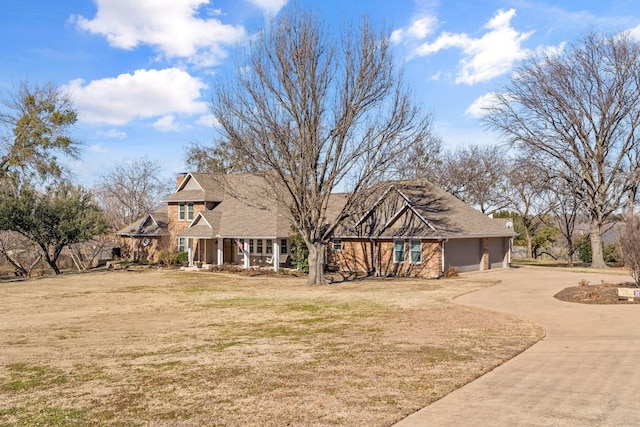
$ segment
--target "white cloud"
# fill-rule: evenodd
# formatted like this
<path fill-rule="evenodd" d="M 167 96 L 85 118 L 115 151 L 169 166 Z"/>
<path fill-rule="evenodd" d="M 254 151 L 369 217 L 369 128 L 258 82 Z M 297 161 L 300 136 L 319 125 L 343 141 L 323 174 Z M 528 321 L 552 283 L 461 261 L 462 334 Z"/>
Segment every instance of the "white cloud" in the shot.
<path fill-rule="evenodd" d="M 209 0 L 95 0 L 98 8 L 96 15 L 92 20 L 81 16 L 73 16 L 72 19 L 80 29 L 105 36 L 109 44 L 114 47 L 130 50 L 141 44 L 146 44 L 154 47 L 163 55 L 170 58 L 188 58 L 191 62 L 206 66 L 215 65 L 227 56 L 223 46 L 233 45 L 246 35 L 243 27 L 224 24 L 217 18 L 202 18 L 198 16 L 198 9 L 209 4 Z"/>
<path fill-rule="evenodd" d="M 559 56 L 563 52 L 565 47 L 567 43 L 564 41 L 555 46 L 541 46 L 537 47 L 535 51 L 537 55 L 548 56 Z"/>
<path fill-rule="evenodd" d="M 268 15 L 275 16 L 286 4 L 288 0 L 246 0 L 261 9 Z"/>
<path fill-rule="evenodd" d="M 78 108 L 80 121 L 97 124 L 123 125 L 136 118 L 145 119 L 173 114 L 190 115 L 203 114 L 207 109 L 207 103 L 200 101 L 200 92 L 207 87 L 200 79 L 192 77 L 187 72 L 174 68 L 159 70 L 138 70 L 131 74 L 122 74 L 114 78 L 96 80 L 86 83 L 81 79 L 73 80 L 63 87 L 71 96 Z"/>
<path fill-rule="evenodd" d="M 408 27 L 407 27 L 393 31 L 390 38 L 392 43 L 397 44 L 409 39 L 416 40 L 422 40 L 430 34 L 432 34 L 437 26 L 438 22 L 435 16 L 427 15 L 416 18 Z"/>
<path fill-rule="evenodd" d="M 212 127 L 216 128 L 220 127 L 220 124 L 218 120 L 211 114 L 207 114 L 199 117 L 195 122 L 195 124 L 205 127 Z"/>
<path fill-rule="evenodd" d="M 520 33 L 513 28 L 510 22 L 516 13 L 515 8 L 507 11 L 499 9 L 492 19 L 483 27 L 488 30 L 481 38 L 473 38 L 464 33 L 455 34 L 444 32 L 432 43 L 427 42 L 417 48 L 415 53 L 419 56 L 431 55 L 441 50 L 454 47 L 461 49 L 464 54 L 463 58 L 459 61 L 459 69 L 454 82 L 472 84 L 487 81 L 509 71 L 514 62 L 525 57 L 529 51 L 521 47 L 521 43 L 533 33 Z"/>
<path fill-rule="evenodd" d="M 98 131 L 97 134 L 98 136 L 103 137 L 114 139 L 125 139 L 127 136 L 126 132 L 121 131 L 116 129 L 111 129 L 107 131 Z"/>
<path fill-rule="evenodd" d="M 635 39 L 639 41 L 640 41 L 640 25 L 639 25 L 629 30 L 629 32 L 630 36 Z"/>
<path fill-rule="evenodd" d="M 103 145 L 98 143 L 98 144 L 91 145 L 89 148 L 89 151 L 95 153 L 104 154 L 109 153 L 109 150 L 104 147 Z"/>
<path fill-rule="evenodd" d="M 469 106 L 465 112 L 465 114 L 475 118 L 479 118 L 483 117 L 486 113 L 485 109 L 492 106 L 496 104 L 496 92 L 490 92 L 483 95 L 478 98 Z"/>
<path fill-rule="evenodd" d="M 159 119 L 153 124 L 153 128 L 161 132 L 176 132 L 181 130 L 186 127 L 180 123 L 175 121 L 175 117 L 172 115 L 166 115 Z"/>

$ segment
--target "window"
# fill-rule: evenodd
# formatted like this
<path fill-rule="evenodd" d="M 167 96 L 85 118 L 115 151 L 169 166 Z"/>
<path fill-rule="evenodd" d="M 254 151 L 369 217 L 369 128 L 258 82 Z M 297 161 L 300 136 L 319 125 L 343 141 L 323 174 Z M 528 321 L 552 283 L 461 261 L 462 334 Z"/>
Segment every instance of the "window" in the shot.
<path fill-rule="evenodd" d="M 267 239 L 266 242 L 266 253 L 268 254 L 272 254 L 273 252 L 273 240 L 271 239 Z"/>
<path fill-rule="evenodd" d="M 287 239 L 281 239 L 280 244 L 280 254 L 286 254 L 288 253 L 287 249 Z"/>
<path fill-rule="evenodd" d="M 405 244 L 403 240 L 394 240 L 394 262 L 397 263 L 401 263 L 405 261 Z"/>
<path fill-rule="evenodd" d="M 335 239 L 334 238 L 332 247 L 334 252 L 338 252 L 342 250 L 342 240 L 340 239 Z"/>
<path fill-rule="evenodd" d="M 255 253 L 254 248 L 255 250 L 254 243 L 254 239 L 250 239 L 249 242 L 249 252 L 251 253 Z"/>
<path fill-rule="evenodd" d="M 178 208 L 179 208 L 178 212 L 178 216 L 180 221 L 187 220 L 193 220 L 194 216 L 194 204 L 192 203 L 179 203 Z"/>
<path fill-rule="evenodd" d="M 263 252 L 263 240 L 261 239 L 257 239 L 257 246 L 256 253 L 258 254 L 262 254 Z"/>
<path fill-rule="evenodd" d="M 414 264 L 421 263 L 422 249 L 421 241 L 419 240 L 411 240 L 410 243 L 410 262 Z"/>
<path fill-rule="evenodd" d="M 243 254 L 244 246 L 244 239 L 239 239 L 237 242 L 238 254 Z"/>
<path fill-rule="evenodd" d="M 179 238 L 178 241 L 178 252 L 184 252 L 185 250 L 185 238 Z"/>

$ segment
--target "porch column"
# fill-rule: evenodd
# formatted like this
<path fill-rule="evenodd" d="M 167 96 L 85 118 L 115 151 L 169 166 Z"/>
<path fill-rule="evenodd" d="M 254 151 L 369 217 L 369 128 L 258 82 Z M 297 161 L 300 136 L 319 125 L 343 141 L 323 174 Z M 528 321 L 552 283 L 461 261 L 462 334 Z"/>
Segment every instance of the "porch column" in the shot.
<path fill-rule="evenodd" d="M 245 239 L 246 241 L 243 245 L 242 251 L 243 253 L 244 269 L 249 269 L 250 267 L 250 258 L 248 241 L 249 240 Z"/>
<path fill-rule="evenodd" d="M 280 240 L 276 238 L 275 240 L 274 238 L 273 249 L 273 257 L 272 255 L 273 267 L 274 271 L 277 272 L 279 268 L 280 243 L 279 245 Z"/>
<path fill-rule="evenodd" d="M 193 246 L 192 240 L 191 238 L 187 238 L 187 245 L 188 259 L 188 263 L 189 267 L 192 267 L 193 265 L 193 253 L 192 244 Z"/>
<path fill-rule="evenodd" d="M 223 264 L 223 238 L 217 238 L 217 265 L 220 266 Z"/>

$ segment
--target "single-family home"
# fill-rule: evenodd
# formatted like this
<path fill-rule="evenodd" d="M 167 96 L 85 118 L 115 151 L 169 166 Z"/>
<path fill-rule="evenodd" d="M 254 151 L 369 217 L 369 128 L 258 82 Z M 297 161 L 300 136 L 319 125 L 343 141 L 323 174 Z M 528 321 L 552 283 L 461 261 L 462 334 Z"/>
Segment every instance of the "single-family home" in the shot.
<path fill-rule="evenodd" d="M 336 228 L 327 250 L 327 265 L 331 268 L 347 271 L 358 271 L 373 275 L 389 275 L 439 277 L 450 267 L 465 271 L 508 267 L 510 260 L 510 241 L 515 234 L 510 221 L 502 219 L 492 219 L 427 181 L 396 181 L 379 184 L 356 213 Z M 131 255 L 156 260 L 158 249 L 189 252 L 189 264 L 204 265 L 238 264 L 248 268 L 254 266 L 270 266 L 277 269 L 290 263 L 290 224 L 285 218 L 284 203 L 274 198 L 264 178 L 254 174 L 219 175 L 204 173 L 189 173 L 178 176 L 176 191 L 166 198 L 163 210 L 157 210 L 119 231 L 119 235 L 128 239 Z M 345 199 L 344 194 L 336 194 L 331 204 L 337 211 Z"/>

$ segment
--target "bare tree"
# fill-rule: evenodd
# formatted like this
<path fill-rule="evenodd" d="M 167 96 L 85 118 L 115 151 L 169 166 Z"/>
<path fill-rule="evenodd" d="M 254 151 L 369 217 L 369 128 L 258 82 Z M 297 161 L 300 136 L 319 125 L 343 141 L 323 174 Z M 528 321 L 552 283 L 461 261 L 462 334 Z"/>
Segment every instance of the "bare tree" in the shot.
<path fill-rule="evenodd" d="M 157 206 L 166 195 L 170 194 L 173 188 L 173 183 L 162 179 L 162 165 L 147 158 L 141 158 L 136 160 L 120 163 L 107 173 L 101 176 L 93 191 L 99 204 L 103 209 L 113 228 L 117 230 L 134 221 Z"/>
<path fill-rule="evenodd" d="M 221 138 L 250 171 L 263 171 L 271 191 L 265 196 L 277 199 L 279 205 L 287 207 L 286 211 L 277 213 L 286 218 L 301 235 L 309 249 L 309 284 L 324 284 L 324 256 L 326 244 L 336 226 L 347 217 L 365 191 L 377 182 L 388 177 L 396 159 L 412 144 L 421 142 L 429 136 L 429 117 L 413 104 L 392 58 L 388 31 L 377 31 L 364 19 L 359 27 L 349 26 L 339 33 L 327 27 L 316 14 L 291 5 L 257 36 L 250 46 L 244 61 L 238 62 L 236 78 L 219 84 L 212 103 L 212 111 L 220 126 Z M 334 214 L 327 213 L 331 194 L 337 187 L 349 192 L 341 209 Z"/>
<path fill-rule="evenodd" d="M 638 249 L 640 246 L 640 218 L 634 215 L 627 215 L 625 219 L 625 226 L 622 233 L 619 235 L 618 244 L 619 251 L 626 267 L 629 268 L 631 275 L 635 281 L 637 287 L 640 287 L 640 252 Z"/>
<path fill-rule="evenodd" d="M 484 213 L 490 213 L 504 208 L 510 203 L 505 194 L 506 186 L 505 178 L 508 165 L 508 159 L 503 148 L 497 146 L 481 146 L 471 145 L 457 150 L 442 156 L 439 163 L 430 173 L 425 174 L 425 178 L 432 180 L 442 188 L 469 204 L 477 207 Z"/>
<path fill-rule="evenodd" d="M 573 242 L 575 226 L 578 219 L 584 209 L 584 204 L 578 189 L 580 180 L 577 177 L 555 172 L 550 167 L 546 171 L 549 183 L 548 188 L 552 190 L 545 192 L 545 197 L 549 210 L 549 215 L 553 220 L 553 224 L 547 223 L 547 225 L 556 227 L 564 240 L 567 252 L 567 263 L 569 267 L 573 267 L 573 259 L 576 249 Z"/>
<path fill-rule="evenodd" d="M 627 34 L 607 36 L 592 33 L 585 35 L 580 44 L 573 45 L 561 54 L 547 54 L 531 57 L 519 67 L 503 93 L 496 96 L 496 102 L 487 109 L 486 122 L 489 126 L 500 131 L 512 142 L 527 150 L 560 162 L 567 170 L 569 175 L 580 177 L 578 190 L 582 195 L 590 220 L 590 233 L 593 252 L 592 267 L 605 267 L 602 247 L 601 228 L 606 219 L 623 204 L 629 193 L 629 188 L 636 187 L 638 176 L 637 172 L 640 116 L 640 44 Z"/>
<path fill-rule="evenodd" d="M 185 161 L 190 171 L 220 174 L 249 172 L 248 168 L 243 164 L 242 159 L 236 157 L 232 149 L 231 151 L 224 141 L 209 146 L 199 143 L 193 143 L 185 148 Z"/>
<path fill-rule="evenodd" d="M 531 259 L 534 255 L 533 250 L 533 237 L 536 231 L 542 223 L 542 219 L 546 213 L 548 208 L 544 202 L 543 196 L 549 189 L 547 177 L 542 169 L 542 165 L 529 157 L 520 157 L 513 160 L 508 167 L 507 174 L 507 190 L 505 196 L 509 202 L 509 205 L 522 217 L 524 237 L 527 245 L 527 257 Z"/>

